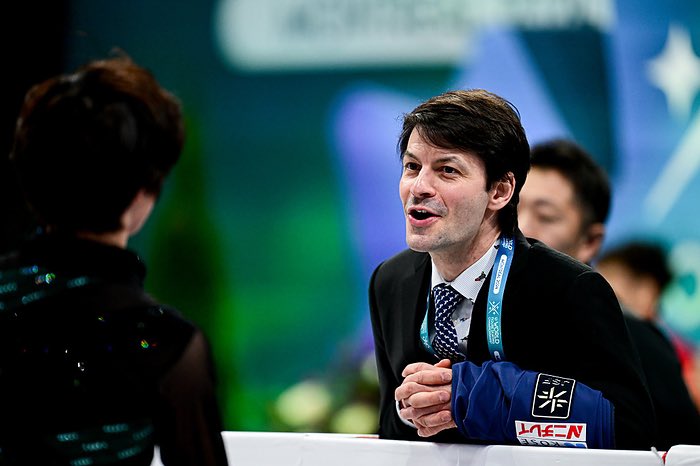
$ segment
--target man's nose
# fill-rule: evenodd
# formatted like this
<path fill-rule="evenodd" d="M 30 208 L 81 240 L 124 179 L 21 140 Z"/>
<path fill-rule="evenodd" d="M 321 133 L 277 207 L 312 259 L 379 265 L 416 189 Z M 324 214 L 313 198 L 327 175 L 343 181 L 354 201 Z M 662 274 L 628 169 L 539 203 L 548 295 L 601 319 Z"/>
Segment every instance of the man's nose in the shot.
<path fill-rule="evenodd" d="M 435 195 L 435 191 L 434 182 L 430 173 L 425 170 L 421 170 L 420 172 L 414 180 L 410 190 L 411 195 L 417 198 L 422 198 L 431 197 Z"/>

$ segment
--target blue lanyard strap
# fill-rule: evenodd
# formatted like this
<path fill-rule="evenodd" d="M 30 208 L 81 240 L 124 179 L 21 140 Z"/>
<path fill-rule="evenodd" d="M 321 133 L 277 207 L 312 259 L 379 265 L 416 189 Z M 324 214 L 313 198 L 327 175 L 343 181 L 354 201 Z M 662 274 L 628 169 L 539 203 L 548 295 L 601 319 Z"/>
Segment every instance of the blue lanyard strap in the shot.
<path fill-rule="evenodd" d="M 420 337 L 423 344 L 426 350 L 432 354 L 436 355 L 431 343 L 430 339 L 428 322 L 428 318 L 430 306 L 431 291 L 429 287 L 426 306 L 426 312 L 420 328 Z"/>
<path fill-rule="evenodd" d="M 508 275 L 512 261 L 514 249 L 514 242 L 512 237 L 502 236 L 500 241 L 498 250 L 492 272 L 487 303 L 486 326 L 487 341 L 490 355 L 494 361 L 501 361 L 505 359 L 504 349 L 503 351 L 501 320 L 502 314 L 502 302 Z"/>
<path fill-rule="evenodd" d="M 514 242 L 512 237 L 502 237 L 500 241 L 499 246 L 492 270 L 488 299 L 486 323 L 488 348 L 493 360 L 500 361 L 505 359 L 502 341 L 501 322 L 502 300 L 508 274 L 511 266 L 514 248 Z M 429 289 L 426 304 L 426 312 L 420 328 L 420 338 L 423 345 L 431 354 L 435 355 L 431 342 L 428 318 L 430 305 L 431 293 Z"/>

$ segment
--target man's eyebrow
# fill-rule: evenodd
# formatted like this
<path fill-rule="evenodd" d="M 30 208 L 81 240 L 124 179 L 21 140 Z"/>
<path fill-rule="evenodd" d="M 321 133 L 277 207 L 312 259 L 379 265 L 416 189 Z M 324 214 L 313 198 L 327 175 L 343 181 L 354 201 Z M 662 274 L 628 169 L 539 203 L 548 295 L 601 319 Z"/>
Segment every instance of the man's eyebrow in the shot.
<path fill-rule="evenodd" d="M 440 163 L 464 163 L 463 159 L 457 156 L 445 156 L 435 160 L 435 162 Z"/>
<path fill-rule="evenodd" d="M 463 161 L 460 157 L 456 156 L 446 156 L 435 160 L 434 163 L 463 163 Z M 401 157 L 402 161 L 404 157 L 408 157 L 417 160 L 418 158 L 412 153 L 409 150 L 405 150 Z"/>

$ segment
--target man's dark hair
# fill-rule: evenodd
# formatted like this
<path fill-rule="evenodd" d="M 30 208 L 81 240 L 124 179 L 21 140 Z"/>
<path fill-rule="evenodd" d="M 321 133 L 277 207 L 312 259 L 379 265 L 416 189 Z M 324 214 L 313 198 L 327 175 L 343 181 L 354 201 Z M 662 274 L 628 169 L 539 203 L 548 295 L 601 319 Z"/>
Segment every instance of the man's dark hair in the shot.
<path fill-rule="evenodd" d="M 141 188 L 154 195 L 159 195 L 164 179 L 179 158 L 184 140 L 184 130 L 179 100 L 160 86 L 151 73 L 124 55 L 113 58 L 90 62 L 71 74 L 55 77 L 33 87 L 27 94 L 17 122 L 13 151 L 10 155 L 26 198 L 42 225 L 65 231 L 111 232 L 121 228 L 121 216 Z"/>
<path fill-rule="evenodd" d="M 598 263 L 618 264 L 626 268 L 633 276 L 640 277 L 648 277 L 653 279 L 657 284 L 660 293 L 666 288 L 673 278 L 672 272 L 668 264 L 665 250 L 661 245 L 647 241 L 631 241 L 619 246 L 611 249 L 601 256 Z"/>
<path fill-rule="evenodd" d="M 531 152 L 531 166 L 541 168 L 555 170 L 571 183 L 574 192 L 575 200 L 581 207 L 582 215 L 582 221 L 581 228 L 585 230 L 594 223 L 605 223 L 609 213 L 611 198 L 611 191 L 609 181 L 606 173 L 581 146 L 572 141 L 564 139 L 556 139 L 534 145 Z"/>
<path fill-rule="evenodd" d="M 512 233 L 517 226 L 517 208 L 520 190 L 524 183 L 529 169 L 529 146 L 517 110 L 510 102 L 488 91 L 477 89 L 450 91 L 429 99 L 404 116 L 403 127 L 398 143 L 398 148 L 401 158 L 405 153 L 410 135 L 415 128 L 423 138 L 436 147 L 472 153 L 479 157 L 484 163 L 487 177 L 485 189 L 490 189 L 494 183 L 503 179 L 509 172 L 513 173 L 516 182 L 513 196 L 508 205 L 499 211 L 498 216 L 499 225 L 504 233 Z"/>

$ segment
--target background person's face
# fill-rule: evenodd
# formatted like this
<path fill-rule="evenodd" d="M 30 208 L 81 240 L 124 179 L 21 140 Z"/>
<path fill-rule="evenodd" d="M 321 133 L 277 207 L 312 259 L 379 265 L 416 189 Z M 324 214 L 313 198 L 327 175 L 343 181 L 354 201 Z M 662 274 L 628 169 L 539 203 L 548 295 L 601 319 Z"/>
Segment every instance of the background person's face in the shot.
<path fill-rule="evenodd" d="M 518 206 L 518 222 L 521 230 L 525 236 L 537 239 L 551 247 L 582 261 L 587 262 L 591 257 L 582 257 L 583 251 L 582 246 L 585 241 L 585 236 L 582 231 L 582 214 L 581 209 L 575 199 L 572 184 L 556 170 L 546 168 L 532 167 L 520 193 L 520 200 Z"/>

